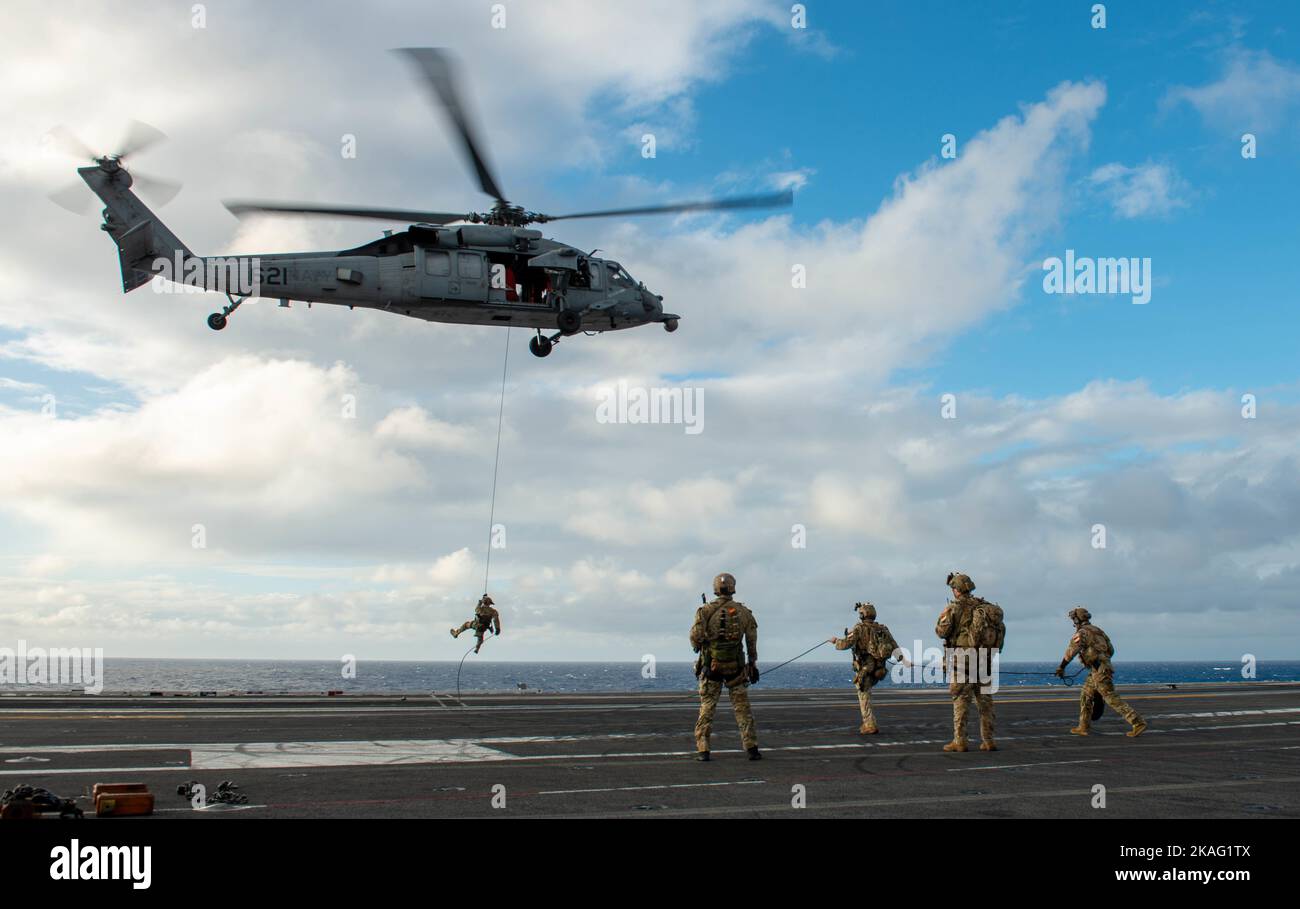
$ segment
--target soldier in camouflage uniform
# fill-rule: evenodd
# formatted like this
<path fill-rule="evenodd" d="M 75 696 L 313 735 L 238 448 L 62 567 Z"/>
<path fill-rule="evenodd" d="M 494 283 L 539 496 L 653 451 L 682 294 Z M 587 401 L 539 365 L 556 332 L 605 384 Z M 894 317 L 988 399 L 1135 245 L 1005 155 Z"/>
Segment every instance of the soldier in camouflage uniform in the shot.
<path fill-rule="evenodd" d="M 946 656 L 953 710 L 954 737 L 952 742 L 944 746 L 943 750 L 949 752 L 964 752 L 968 750 L 966 724 L 970 704 L 973 700 L 978 707 L 982 743 L 980 747 L 981 751 L 997 751 L 994 739 L 995 710 L 991 694 L 981 691 L 982 686 L 978 678 L 971 679 L 969 672 L 956 665 L 951 650 L 956 649 L 969 651 L 977 646 L 972 628 L 975 608 L 983 601 L 971 596 L 976 586 L 968 576 L 958 573 L 949 573 L 948 583 L 953 595 L 938 619 L 935 632 L 944 642 L 949 652 Z"/>
<path fill-rule="evenodd" d="M 484 635 L 487 630 L 492 629 L 495 636 L 500 636 L 501 632 L 499 613 L 494 607 L 494 601 L 485 594 L 478 603 L 475 609 L 474 618 L 465 622 L 458 628 L 448 629 L 453 638 L 458 638 L 460 633 L 473 629 L 476 637 L 476 645 L 473 652 L 478 653 L 484 641 Z"/>
<path fill-rule="evenodd" d="M 752 613 L 741 603 L 734 600 L 735 578 L 723 572 L 714 579 L 715 599 L 698 608 L 690 633 L 690 642 L 694 651 L 700 654 L 695 666 L 701 702 L 695 733 L 697 760 L 710 761 L 710 738 L 714 714 L 725 684 L 736 717 L 742 741 L 750 760 L 760 759 L 755 725 L 747 690 L 748 685 L 759 680 L 757 665 L 757 623 Z"/>
<path fill-rule="evenodd" d="M 1081 691 L 1079 725 L 1069 731 L 1074 735 L 1087 736 L 1091 725 L 1094 698 L 1099 697 L 1132 726 L 1127 737 L 1138 737 L 1149 725 L 1139 714 L 1116 694 L 1113 683 L 1113 667 L 1110 659 L 1115 651 L 1106 633 L 1092 624 L 1089 610 L 1079 606 L 1067 613 L 1077 629 L 1055 674 L 1063 678 L 1065 669 L 1076 655 L 1091 672 Z"/>
<path fill-rule="evenodd" d="M 851 649 L 853 653 L 854 684 L 857 690 L 862 722 L 858 733 L 864 735 L 876 734 L 879 730 L 871 705 L 871 688 L 887 674 L 886 661 L 899 648 L 887 627 L 875 621 L 877 614 L 874 605 L 868 602 L 854 604 L 861 621 L 843 638 L 833 637 L 828 640 L 839 650 Z"/>

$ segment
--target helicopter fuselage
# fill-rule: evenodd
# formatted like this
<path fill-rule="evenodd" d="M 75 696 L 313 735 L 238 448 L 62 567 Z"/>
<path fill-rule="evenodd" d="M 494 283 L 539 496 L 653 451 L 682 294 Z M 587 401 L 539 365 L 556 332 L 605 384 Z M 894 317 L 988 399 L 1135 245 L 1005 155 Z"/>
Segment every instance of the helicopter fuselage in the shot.
<path fill-rule="evenodd" d="M 595 258 L 561 242 L 542 238 L 540 231 L 493 225 L 414 226 L 347 251 L 243 256 L 219 260 L 219 272 L 237 258 L 253 274 L 248 296 L 281 300 L 285 304 L 302 301 L 378 309 L 425 320 L 461 324 L 509 325 L 544 330 L 558 327 L 563 311 L 569 313 L 566 333 L 610 331 L 677 319 L 664 315 L 661 298 L 633 280 L 617 262 Z"/>

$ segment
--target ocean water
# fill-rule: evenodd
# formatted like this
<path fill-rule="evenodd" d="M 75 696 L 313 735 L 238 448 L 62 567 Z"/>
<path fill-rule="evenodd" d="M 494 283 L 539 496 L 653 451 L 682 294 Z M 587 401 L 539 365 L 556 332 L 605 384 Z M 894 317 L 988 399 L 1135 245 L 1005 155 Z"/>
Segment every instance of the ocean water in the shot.
<path fill-rule="evenodd" d="M 477 661 L 472 657 L 461 666 L 458 662 L 363 661 L 356 664 L 355 678 L 344 678 L 338 661 L 105 659 L 103 692 L 310 692 L 379 693 L 456 692 L 493 692 L 521 690 L 558 693 L 654 691 L 679 692 L 696 688 L 691 663 L 658 663 L 653 677 L 645 677 L 641 663 L 538 663 Z M 1242 681 L 1242 666 L 1232 659 L 1214 662 L 1116 662 L 1116 682 L 1120 684 Z M 762 676 L 761 688 L 849 688 L 852 674 L 847 659 L 835 663 L 796 661 Z M 1056 663 L 1008 662 L 1001 665 L 1000 685 L 1004 689 L 1028 685 L 1065 684 L 1051 675 Z M 1300 681 L 1300 661 L 1264 661 L 1257 663 L 1255 681 Z M 0 691 L 18 693 L 82 686 L 17 684 L 0 680 Z M 888 688 L 895 684 L 888 676 L 880 685 Z M 1076 661 L 1067 672 L 1074 673 L 1079 667 Z M 1073 683 L 1080 684 L 1087 675 L 1079 675 Z M 942 687 L 934 682 L 924 687 Z"/>

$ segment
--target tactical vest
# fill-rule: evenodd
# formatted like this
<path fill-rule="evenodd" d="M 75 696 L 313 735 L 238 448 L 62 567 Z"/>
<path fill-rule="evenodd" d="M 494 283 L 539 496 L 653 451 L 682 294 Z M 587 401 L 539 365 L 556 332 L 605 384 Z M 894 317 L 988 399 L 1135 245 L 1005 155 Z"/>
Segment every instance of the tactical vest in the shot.
<path fill-rule="evenodd" d="M 706 638 L 702 651 L 704 672 L 709 679 L 717 681 L 729 681 L 739 676 L 744 667 L 742 616 L 735 601 L 727 600 L 717 604 L 715 610 L 704 617 L 703 625 Z"/>
<path fill-rule="evenodd" d="M 485 630 L 490 628 L 492 624 L 493 615 L 491 607 L 480 606 L 475 609 L 474 621 L 476 630 Z"/>
<path fill-rule="evenodd" d="M 971 631 L 974 610 L 972 597 L 964 602 L 950 601 L 941 615 L 936 627 L 936 633 L 949 647 L 968 648 L 976 646 Z"/>
<path fill-rule="evenodd" d="M 1082 662 L 1090 668 L 1096 667 L 1104 659 L 1108 660 L 1114 656 L 1115 648 L 1106 634 L 1103 630 L 1093 625 L 1087 624 L 1079 627 L 1082 646 L 1079 655 Z"/>

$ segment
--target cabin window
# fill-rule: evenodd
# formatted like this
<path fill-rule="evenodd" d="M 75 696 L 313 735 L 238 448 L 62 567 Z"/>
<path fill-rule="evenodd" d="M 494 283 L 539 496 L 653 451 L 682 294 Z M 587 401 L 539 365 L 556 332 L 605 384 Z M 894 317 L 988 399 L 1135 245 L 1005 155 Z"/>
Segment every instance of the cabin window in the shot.
<path fill-rule="evenodd" d="M 428 276 L 450 276 L 450 253 L 443 251 L 426 250 L 425 255 L 425 271 Z"/>
<path fill-rule="evenodd" d="M 483 266 L 481 257 L 476 254 L 459 253 L 457 257 L 459 278 L 481 279 Z"/>

